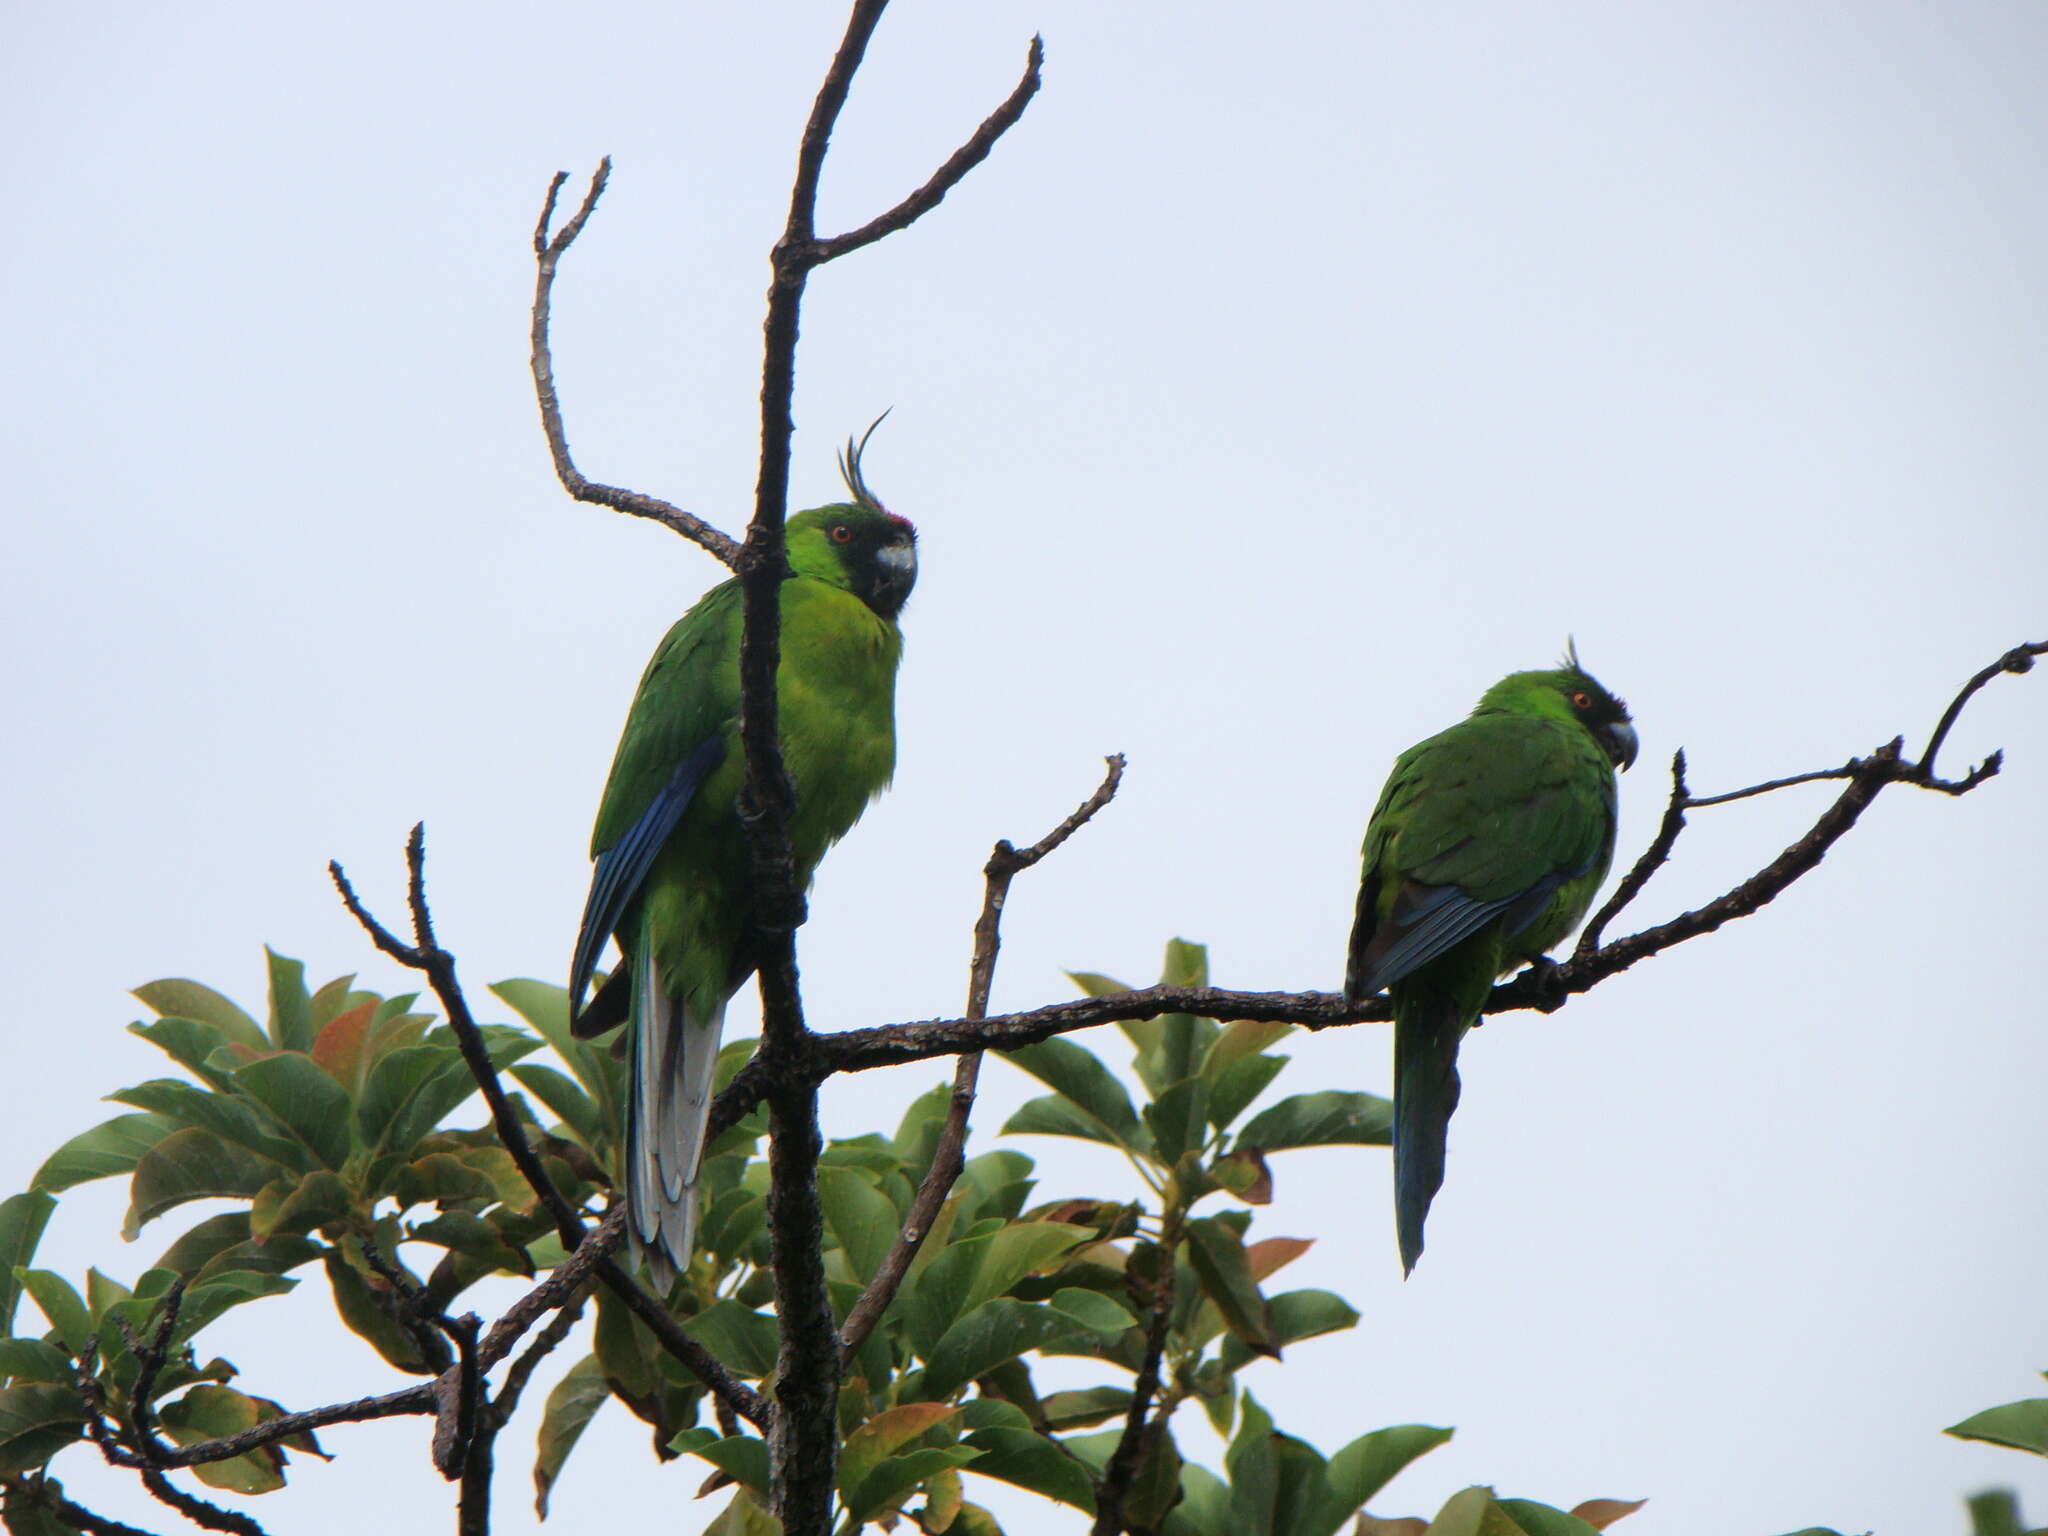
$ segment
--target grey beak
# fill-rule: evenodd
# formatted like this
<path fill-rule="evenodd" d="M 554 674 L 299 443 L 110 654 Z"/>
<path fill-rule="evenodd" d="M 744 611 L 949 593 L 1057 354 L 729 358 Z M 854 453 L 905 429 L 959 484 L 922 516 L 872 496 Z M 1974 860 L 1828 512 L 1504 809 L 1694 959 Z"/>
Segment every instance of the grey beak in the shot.
<path fill-rule="evenodd" d="M 1634 726 L 1626 721 L 1618 721 L 1604 728 L 1610 755 L 1618 767 L 1625 771 L 1636 761 L 1639 750 L 1639 740 Z"/>

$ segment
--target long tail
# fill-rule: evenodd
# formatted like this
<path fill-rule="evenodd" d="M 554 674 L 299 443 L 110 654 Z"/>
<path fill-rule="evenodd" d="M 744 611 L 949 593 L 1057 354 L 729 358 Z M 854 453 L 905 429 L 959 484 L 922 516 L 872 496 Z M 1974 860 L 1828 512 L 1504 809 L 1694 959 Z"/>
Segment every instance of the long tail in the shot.
<path fill-rule="evenodd" d="M 725 1008 L 723 999 L 706 1019 L 691 1017 L 681 999 L 670 996 L 659 980 L 658 967 L 645 957 L 638 962 L 634 998 L 626 1164 L 629 1222 L 634 1259 L 645 1264 L 657 1288 L 665 1292 L 691 1256 L 698 1215 L 698 1182 Z"/>
<path fill-rule="evenodd" d="M 1423 1227 L 1431 1204 L 1443 1181 L 1448 1124 L 1461 1094 L 1456 1062 L 1460 1040 L 1470 1024 L 1455 1004 L 1438 993 L 1396 985 L 1395 1078 L 1393 1129 L 1393 1153 L 1398 1241 L 1405 1276 L 1412 1270 L 1424 1247 Z"/>

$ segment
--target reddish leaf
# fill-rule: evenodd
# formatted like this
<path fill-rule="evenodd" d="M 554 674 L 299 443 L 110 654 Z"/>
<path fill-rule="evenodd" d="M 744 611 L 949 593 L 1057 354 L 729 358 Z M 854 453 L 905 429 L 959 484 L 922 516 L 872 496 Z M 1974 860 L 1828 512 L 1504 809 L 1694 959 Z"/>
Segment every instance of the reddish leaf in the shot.
<path fill-rule="evenodd" d="M 1570 1513 L 1601 1531 L 1628 1515 L 1640 1510 L 1649 1501 L 1645 1500 L 1626 1501 L 1613 1499 L 1592 1499 L 1577 1505 Z"/>
<path fill-rule="evenodd" d="M 336 1016 L 323 1027 L 312 1043 L 310 1055 L 338 1083 L 353 1094 L 361 1085 L 361 1061 L 363 1044 L 372 1022 L 375 1004 L 366 1002 Z"/>

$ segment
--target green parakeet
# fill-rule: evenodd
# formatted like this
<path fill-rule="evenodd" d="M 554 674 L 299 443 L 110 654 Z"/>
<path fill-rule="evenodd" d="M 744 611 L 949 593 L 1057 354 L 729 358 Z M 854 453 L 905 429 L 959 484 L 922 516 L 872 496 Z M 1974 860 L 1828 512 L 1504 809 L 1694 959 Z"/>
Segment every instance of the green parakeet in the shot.
<path fill-rule="evenodd" d="M 1405 1275 L 1422 1252 L 1424 1220 L 1443 1178 L 1447 1125 L 1460 1097 L 1456 1060 L 1461 1037 L 1477 1020 L 1495 978 L 1543 956 L 1581 922 L 1611 863 L 1616 833 L 1616 770 L 1634 763 L 1639 743 L 1626 706 L 1580 667 L 1574 651 L 1557 670 L 1513 673 L 1488 690 L 1467 719 L 1403 752 L 1385 785 L 1364 837 L 1362 878 L 1344 988 L 1352 1002 L 1389 988 L 1395 1012 L 1394 1169 L 1399 1246 Z"/>
<path fill-rule="evenodd" d="M 745 773 L 739 738 L 742 594 L 736 578 L 713 588 L 670 629 L 647 667 L 621 737 L 592 836 L 594 871 L 572 965 L 569 996 L 577 1034 L 597 1034 L 625 1019 L 631 1027 L 625 1180 L 633 1250 L 664 1289 L 691 1255 L 697 1215 L 696 1189 L 724 1013 L 729 998 L 755 970 L 749 852 L 735 804 Z M 840 463 L 851 500 L 797 513 L 785 526 L 791 577 L 780 588 L 779 724 L 784 761 L 796 793 L 790 832 L 798 880 L 806 886 L 826 848 L 844 834 L 891 779 L 895 760 L 894 687 L 902 643 L 896 620 L 916 578 L 915 529 L 872 497 L 861 476 L 859 448 L 852 444 Z M 586 1009 L 582 999 L 605 941 L 615 936 L 624 958 Z"/>

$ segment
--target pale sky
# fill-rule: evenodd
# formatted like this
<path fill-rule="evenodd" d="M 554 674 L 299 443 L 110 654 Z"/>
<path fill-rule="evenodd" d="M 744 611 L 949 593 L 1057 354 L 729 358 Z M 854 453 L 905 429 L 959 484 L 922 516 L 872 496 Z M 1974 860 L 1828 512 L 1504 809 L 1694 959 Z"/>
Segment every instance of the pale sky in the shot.
<path fill-rule="evenodd" d="M 2048 13 L 2033 4 L 1347 6 L 900 0 L 880 29 L 827 164 L 821 224 L 856 225 L 918 183 L 1012 85 L 1034 29 L 1047 38 L 1046 87 L 1021 126 L 933 217 L 815 278 L 799 362 L 794 504 L 831 499 L 835 444 L 893 406 L 867 460 L 873 486 L 922 530 L 922 582 L 906 616 L 897 786 L 825 865 L 801 945 L 813 1021 L 831 1029 L 956 1013 L 987 844 L 1039 836 L 1126 751 L 1123 798 L 1012 895 L 996 1006 L 1060 1001 L 1067 967 L 1149 980 L 1169 936 L 1207 941 L 1219 985 L 1289 990 L 1338 984 L 1365 817 L 1394 755 L 1566 641 L 1635 709 L 1645 754 L 1622 785 L 1624 860 L 1650 837 L 1679 745 L 1702 793 L 1838 762 L 1904 731 L 1915 748 L 1962 680 L 2014 643 L 2047 638 Z M 644 657 L 718 568 L 667 532 L 567 500 L 549 470 L 524 367 L 530 230 L 548 175 L 616 155 L 614 185 L 558 289 L 557 368 L 582 468 L 740 528 L 753 487 L 760 306 L 800 125 L 844 20 L 838 6 L 367 4 L 338 8 L 227 4 L 7 7 L 1 440 L 8 476 L 5 958 L 15 1022 L 0 1189 L 110 1110 L 98 1095 L 169 1068 L 123 1029 L 141 981 L 190 974 L 259 1007 L 263 944 L 401 990 L 331 896 L 328 857 L 395 914 L 405 829 L 425 818 L 437 915 L 469 981 L 563 975 L 585 886 L 588 823 Z M 1474 1036 L 1426 1258 L 1402 1284 L 1382 1149 L 1286 1153 L 1253 1231 L 1318 1239 L 1286 1279 L 1340 1291 L 1365 1320 L 1243 1378 L 1285 1428 L 1325 1448 L 1400 1421 L 1459 1427 L 1371 1506 L 1422 1514 L 1471 1481 L 1550 1502 L 1649 1497 L 1628 1536 L 1768 1536 L 1813 1524 L 1899 1536 L 1960 1530 L 1965 1492 L 2007 1482 L 2048 1521 L 2048 1467 L 1939 1433 L 1972 1411 L 2043 1391 L 2041 883 L 2048 833 L 2048 676 L 1997 679 L 1952 738 L 1948 771 L 2004 746 L 2007 773 L 1960 803 L 1892 789 L 1821 869 L 1768 912 L 1640 967 L 1555 1015 L 1501 1017 Z M 340 1428 L 257 1517 L 301 1534 L 453 1519 L 418 1420 Z M 400 1384 L 351 1337 L 321 1333 L 321 1281 L 300 1298 L 246 1309 L 207 1335 L 252 1390 L 300 1407 Z M 608 1407 L 566 1470 L 553 1523 L 698 1530 L 697 1465 L 655 1466 L 638 1423 Z M 1772 858 L 1827 802 L 1825 785 L 1704 813 L 1618 933 L 1696 904 Z M 186 1222 L 170 1217 L 124 1248 L 114 1185 L 68 1195 L 39 1261 L 133 1278 Z M 1277 1090 L 1389 1086 L 1386 1028 L 1305 1040 Z M 868 1130 L 951 1070 L 940 1062 L 830 1086 L 830 1129 Z M 1031 1138 L 1045 1196 L 1126 1194 L 1121 1165 L 1093 1148 Z M 174 1519 L 80 1447 L 56 1471 L 86 1504 L 160 1530 Z M 502 1445 L 498 1530 L 524 1532 L 535 1395 Z M 1015 1532 L 1081 1530 L 1079 1517 L 978 1481 Z M 974 1147 L 1034 1086 L 991 1065 Z M 1193 1409 L 1176 1425 L 1191 1456 L 1219 1460 Z"/>

